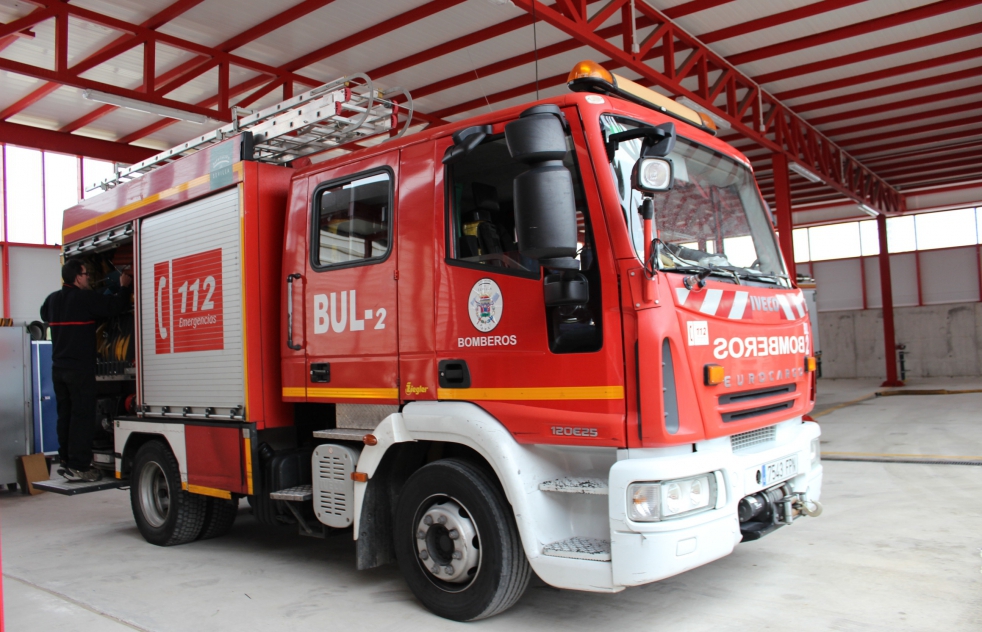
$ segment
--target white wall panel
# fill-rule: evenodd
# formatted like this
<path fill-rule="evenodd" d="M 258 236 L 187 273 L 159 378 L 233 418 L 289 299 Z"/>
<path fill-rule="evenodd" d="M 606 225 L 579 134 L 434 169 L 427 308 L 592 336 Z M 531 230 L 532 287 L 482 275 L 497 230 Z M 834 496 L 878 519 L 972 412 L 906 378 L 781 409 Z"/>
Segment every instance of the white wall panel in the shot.
<path fill-rule="evenodd" d="M 861 278 L 862 271 L 859 259 L 845 259 L 816 262 L 812 262 L 813 274 L 816 281 L 818 312 L 863 309 L 862 283 Z"/>
<path fill-rule="evenodd" d="M 59 248 L 7 246 L 11 249 L 9 253 L 10 269 L 10 315 L 16 323 L 30 322 L 40 319 L 40 307 L 47 295 L 61 288 L 61 264 Z"/>
<path fill-rule="evenodd" d="M 917 271 L 917 265 L 915 253 L 902 253 L 890 255 L 891 267 L 891 276 L 894 307 L 918 306 Z M 864 259 L 867 303 L 866 308 L 871 309 L 882 309 L 882 298 L 878 257 L 869 257 Z"/>
<path fill-rule="evenodd" d="M 920 251 L 921 288 L 923 305 L 979 301 L 979 284 L 978 267 L 976 259 L 976 246 L 960 248 Z"/>
<path fill-rule="evenodd" d="M 244 404 L 239 202 L 239 189 L 237 187 L 144 220 L 140 230 L 141 288 L 142 369 L 144 404 L 152 407 L 170 405 L 178 413 L 183 406 L 198 407 L 233 408 Z M 156 305 L 154 265 L 214 250 L 221 247 L 221 290 L 223 329 L 222 349 L 195 351 L 167 350 L 157 354 Z M 174 341 L 182 301 L 178 289 L 172 287 L 169 300 L 173 310 L 173 321 L 169 328 L 170 341 Z"/>

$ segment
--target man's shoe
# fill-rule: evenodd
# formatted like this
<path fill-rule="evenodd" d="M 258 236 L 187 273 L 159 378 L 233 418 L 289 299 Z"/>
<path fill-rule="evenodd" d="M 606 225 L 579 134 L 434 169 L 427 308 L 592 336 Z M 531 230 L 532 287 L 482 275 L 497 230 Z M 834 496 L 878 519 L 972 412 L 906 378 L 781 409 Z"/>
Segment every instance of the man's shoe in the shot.
<path fill-rule="evenodd" d="M 69 468 L 69 470 L 76 478 L 79 482 L 94 482 L 99 480 L 102 478 L 101 471 L 91 466 L 88 470 L 80 470 Z"/>

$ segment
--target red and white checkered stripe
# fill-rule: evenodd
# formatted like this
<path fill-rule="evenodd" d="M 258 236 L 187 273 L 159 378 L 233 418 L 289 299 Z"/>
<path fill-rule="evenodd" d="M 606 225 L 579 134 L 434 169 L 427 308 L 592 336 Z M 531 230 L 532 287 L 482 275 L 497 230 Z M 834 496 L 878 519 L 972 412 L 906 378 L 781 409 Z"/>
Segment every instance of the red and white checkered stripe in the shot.
<path fill-rule="evenodd" d="M 737 320 L 753 320 L 753 311 L 752 303 L 755 298 L 775 298 L 780 308 L 779 315 L 782 320 L 793 320 L 804 317 L 806 313 L 805 302 L 800 291 L 788 294 L 783 293 L 763 297 L 751 296 L 748 291 L 711 289 L 697 292 L 691 292 L 684 288 L 675 288 L 678 305 L 711 316 L 719 316 Z"/>

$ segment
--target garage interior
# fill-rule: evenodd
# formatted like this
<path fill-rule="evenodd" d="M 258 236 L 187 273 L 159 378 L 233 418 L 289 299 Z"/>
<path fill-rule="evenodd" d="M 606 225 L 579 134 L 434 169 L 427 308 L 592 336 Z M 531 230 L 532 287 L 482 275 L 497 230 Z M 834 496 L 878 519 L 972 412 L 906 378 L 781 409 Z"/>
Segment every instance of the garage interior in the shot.
<path fill-rule="evenodd" d="M 61 285 L 63 210 L 111 190 L 131 166 L 329 82 L 361 72 L 396 103 L 408 136 L 567 92 L 569 69 L 586 59 L 710 117 L 720 138 L 747 157 L 771 217 L 790 278 L 815 297 L 809 308 L 818 366 L 817 395 L 810 417 L 822 427 L 823 514 L 740 546 L 723 559 L 661 581 L 609 595 L 557 590 L 536 577 L 513 609 L 475 625 L 490 628 L 584 629 L 605 625 L 737 630 L 786 626 L 807 630 L 974 630 L 982 616 L 982 509 L 977 506 L 982 447 L 982 67 L 982 0 L 292 0 L 0 0 L 0 172 L 2 329 L 25 331 L 47 295 Z M 330 624 L 445 630 L 461 624 L 438 618 L 417 602 L 394 564 L 357 572 L 349 537 L 309 538 L 259 525 L 244 501 L 227 536 L 177 547 L 151 547 L 133 525 L 128 493 L 112 489 L 82 496 L 27 494 L 21 485 L 0 492 L 4 622 L 8 630 L 232 630 L 246 625 L 271 629 L 318 629 Z M 36 425 L 30 401 L 1 408 L 4 468 L 21 455 L 48 452 L 54 422 Z M 313 165 L 391 140 L 382 133 L 311 155 Z"/>

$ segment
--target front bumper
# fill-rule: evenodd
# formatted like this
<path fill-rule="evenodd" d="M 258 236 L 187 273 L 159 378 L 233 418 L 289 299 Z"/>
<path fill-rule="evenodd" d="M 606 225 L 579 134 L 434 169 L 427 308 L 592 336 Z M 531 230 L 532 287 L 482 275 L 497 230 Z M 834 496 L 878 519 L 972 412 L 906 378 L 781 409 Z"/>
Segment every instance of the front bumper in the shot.
<path fill-rule="evenodd" d="M 763 464 L 795 454 L 798 458 L 798 473 L 786 482 L 794 493 L 806 493 L 810 500 L 820 500 L 823 468 L 810 460 L 810 443 L 821 435 L 817 424 L 794 419 L 777 425 L 775 441 L 757 448 L 733 453 L 728 437 L 696 444 L 696 451 L 666 455 L 664 450 L 622 450 L 618 460 L 610 469 L 609 492 L 612 578 L 614 586 L 635 586 L 655 581 L 681 573 L 729 554 L 741 539 L 737 507 L 740 499 L 777 483 L 758 484 L 755 474 Z M 634 522 L 627 517 L 627 488 L 631 483 L 677 479 L 708 472 L 721 472 L 723 482 L 716 508 L 691 516 L 657 522 Z"/>

